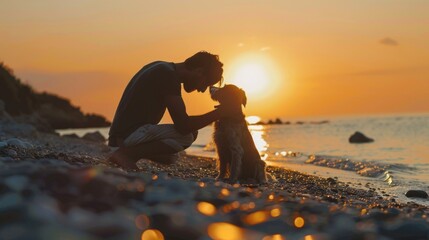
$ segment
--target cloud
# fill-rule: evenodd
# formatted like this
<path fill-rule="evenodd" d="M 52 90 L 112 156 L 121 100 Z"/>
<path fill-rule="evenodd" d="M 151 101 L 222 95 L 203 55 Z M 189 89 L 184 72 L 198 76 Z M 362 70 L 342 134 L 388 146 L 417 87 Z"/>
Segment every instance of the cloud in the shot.
<path fill-rule="evenodd" d="M 386 37 L 384 38 L 379 41 L 381 45 L 382 44 L 388 46 L 396 46 L 400 44 L 395 40 L 389 37 Z"/>

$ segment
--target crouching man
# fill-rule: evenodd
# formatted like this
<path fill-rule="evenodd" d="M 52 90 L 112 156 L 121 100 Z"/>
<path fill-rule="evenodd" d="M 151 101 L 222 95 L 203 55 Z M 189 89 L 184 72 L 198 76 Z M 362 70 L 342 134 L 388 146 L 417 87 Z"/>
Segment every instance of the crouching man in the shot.
<path fill-rule="evenodd" d="M 137 169 L 136 163 L 139 159 L 144 158 L 167 164 L 173 163 L 178 157 L 177 153 L 189 147 L 196 139 L 198 130 L 223 117 L 228 115 L 228 110 L 219 108 L 198 116 L 188 116 L 181 94 L 182 85 L 187 94 L 194 91 L 205 92 L 208 87 L 221 82 L 223 71 L 223 65 L 219 60 L 218 56 L 202 51 L 179 63 L 160 61 L 153 62 L 143 67 L 129 82 L 123 94 L 116 111 L 109 133 L 109 146 L 119 147 L 107 160 L 126 169 Z M 159 124 L 167 108 L 174 124 Z"/>

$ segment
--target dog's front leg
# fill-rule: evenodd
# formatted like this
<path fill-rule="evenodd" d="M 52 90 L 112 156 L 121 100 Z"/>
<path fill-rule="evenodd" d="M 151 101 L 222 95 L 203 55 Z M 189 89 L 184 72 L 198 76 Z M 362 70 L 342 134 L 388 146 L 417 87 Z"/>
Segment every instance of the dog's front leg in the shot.
<path fill-rule="evenodd" d="M 219 158 L 219 173 L 217 177 L 216 178 L 217 181 L 222 180 L 225 178 L 227 171 L 227 160 L 225 159 Z"/>
<path fill-rule="evenodd" d="M 241 172 L 242 159 L 244 154 L 244 151 L 242 147 L 240 146 L 241 147 L 236 147 L 231 149 L 231 155 L 232 153 L 231 160 L 230 173 L 230 177 L 229 181 L 232 183 L 238 182 L 237 181 Z"/>

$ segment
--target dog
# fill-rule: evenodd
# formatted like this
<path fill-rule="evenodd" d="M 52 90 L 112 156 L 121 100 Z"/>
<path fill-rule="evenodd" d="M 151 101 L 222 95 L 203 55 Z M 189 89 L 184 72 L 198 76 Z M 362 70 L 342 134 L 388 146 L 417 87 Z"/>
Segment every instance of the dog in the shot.
<path fill-rule="evenodd" d="M 232 116 L 220 119 L 214 123 L 214 129 L 213 138 L 216 148 L 218 156 L 218 167 L 219 173 L 215 180 L 226 180 L 229 182 L 234 183 L 238 181 L 242 182 L 257 183 L 266 183 L 269 175 L 266 171 L 266 163 L 261 159 L 245 120 L 245 116 L 242 110 L 242 104 L 245 108 L 247 101 L 246 95 L 243 90 L 234 85 L 226 85 L 222 88 L 210 87 L 210 94 L 212 99 L 220 103 L 217 107 L 228 107 L 231 112 L 236 114 Z"/>

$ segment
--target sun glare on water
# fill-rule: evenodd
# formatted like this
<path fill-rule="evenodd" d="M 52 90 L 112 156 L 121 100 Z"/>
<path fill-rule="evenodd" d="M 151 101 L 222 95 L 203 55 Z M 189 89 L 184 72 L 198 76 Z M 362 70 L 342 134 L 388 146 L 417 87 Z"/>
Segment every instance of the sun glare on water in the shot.
<path fill-rule="evenodd" d="M 261 118 L 258 116 L 248 116 L 244 119 L 250 124 L 255 124 L 261 121 Z"/>

